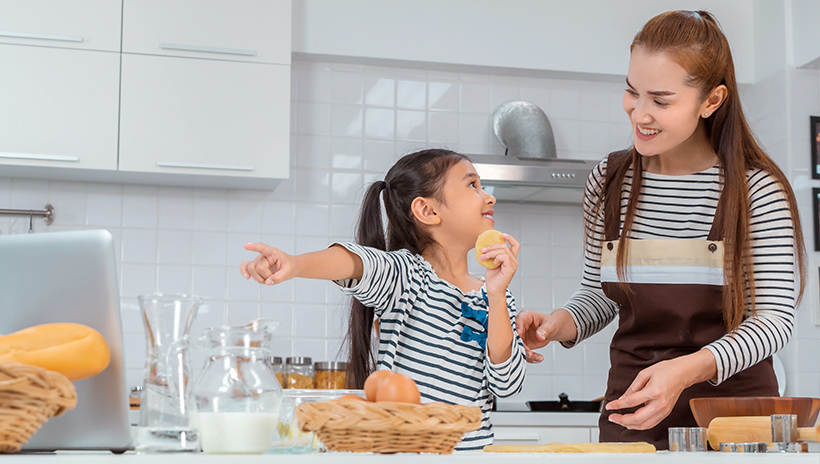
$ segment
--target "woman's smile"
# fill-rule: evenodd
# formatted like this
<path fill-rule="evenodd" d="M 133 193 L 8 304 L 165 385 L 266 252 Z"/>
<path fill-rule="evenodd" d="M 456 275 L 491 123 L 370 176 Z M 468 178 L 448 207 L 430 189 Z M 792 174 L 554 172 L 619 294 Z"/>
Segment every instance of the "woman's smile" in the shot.
<path fill-rule="evenodd" d="M 643 128 L 636 124 L 635 129 L 636 138 L 637 137 L 642 140 L 647 141 L 652 139 L 663 131 L 659 129 L 649 128 Z"/>
<path fill-rule="evenodd" d="M 496 223 L 495 222 L 492 216 L 493 216 L 494 212 L 493 210 L 489 210 L 489 211 L 482 213 L 482 217 L 489 220 L 494 223 Z"/>

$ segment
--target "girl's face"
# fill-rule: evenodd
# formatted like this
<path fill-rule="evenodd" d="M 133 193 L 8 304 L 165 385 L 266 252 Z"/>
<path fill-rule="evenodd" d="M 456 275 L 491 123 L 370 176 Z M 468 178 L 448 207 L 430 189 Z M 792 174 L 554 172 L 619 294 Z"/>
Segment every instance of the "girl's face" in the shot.
<path fill-rule="evenodd" d="M 493 209 L 496 199 L 482 189 L 479 176 L 471 163 L 463 160 L 450 168 L 446 176 L 441 193 L 444 201 L 440 204 L 437 214 L 441 215 L 442 227 L 447 229 L 447 233 L 474 242 L 478 234 L 494 228 Z"/>
<path fill-rule="evenodd" d="M 696 142 L 703 138 L 692 137 L 698 128 L 702 114 L 700 110 L 705 104 L 700 97 L 700 90 L 687 84 L 689 76 L 686 71 L 665 53 L 646 53 L 642 47 L 636 46 L 632 52 L 628 70 L 627 87 L 623 100 L 623 107 L 630 119 L 633 131 L 634 146 L 640 155 L 649 156 L 690 152 Z"/>

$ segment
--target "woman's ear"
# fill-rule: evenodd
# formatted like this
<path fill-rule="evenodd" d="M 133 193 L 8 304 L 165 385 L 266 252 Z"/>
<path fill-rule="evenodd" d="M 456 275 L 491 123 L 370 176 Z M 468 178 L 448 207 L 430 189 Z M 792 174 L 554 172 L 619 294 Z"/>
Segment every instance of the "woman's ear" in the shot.
<path fill-rule="evenodd" d="M 700 111 L 700 116 L 704 118 L 710 117 L 721 106 L 728 96 L 728 88 L 722 84 L 712 90 L 706 100 L 702 103 Z"/>
<path fill-rule="evenodd" d="M 417 221 L 424 225 L 434 225 L 440 223 L 440 218 L 436 212 L 437 202 L 432 199 L 421 197 L 416 197 L 411 204 L 411 210 Z"/>

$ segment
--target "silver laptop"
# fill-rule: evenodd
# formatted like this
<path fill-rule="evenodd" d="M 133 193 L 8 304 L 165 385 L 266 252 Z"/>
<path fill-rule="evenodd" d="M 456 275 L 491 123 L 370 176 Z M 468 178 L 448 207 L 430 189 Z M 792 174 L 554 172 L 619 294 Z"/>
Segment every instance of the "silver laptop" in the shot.
<path fill-rule="evenodd" d="M 23 448 L 24 451 L 47 450 L 107 450 L 122 452 L 129 448 L 131 442 L 123 355 L 119 292 L 112 234 L 104 230 L 82 231 L 0 236 L 0 334 L 7 334 L 31 326 L 45 323 L 68 322 L 84 324 L 100 331 L 111 349 L 111 361 L 106 370 L 96 376 L 74 382 L 79 397 L 76 408 L 48 421 Z"/>

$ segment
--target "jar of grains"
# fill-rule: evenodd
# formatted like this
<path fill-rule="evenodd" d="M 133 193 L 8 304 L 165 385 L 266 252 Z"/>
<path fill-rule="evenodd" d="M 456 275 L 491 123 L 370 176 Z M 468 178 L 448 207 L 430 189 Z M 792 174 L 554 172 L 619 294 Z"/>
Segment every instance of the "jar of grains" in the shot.
<path fill-rule="evenodd" d="M 347 363 L 343 362 L 318 362 L 314 364 L 314 384 L 316 389 L 346 389 L 346 377 Z"/>
<path fill-rule="evenodd" d="M 313 368 L 311 357 L 287 357 L 285 364 L 285 379 L 286 381 L 285 388 L 290 389 L 314 389 Z"/>
<path fill-rule="evenodd" d="M 272 370 L 280 384 L 285 389 L 284 373 L 284 369 L 283 358 L 279 357 L 272 357 L 271 360 Z"/>

